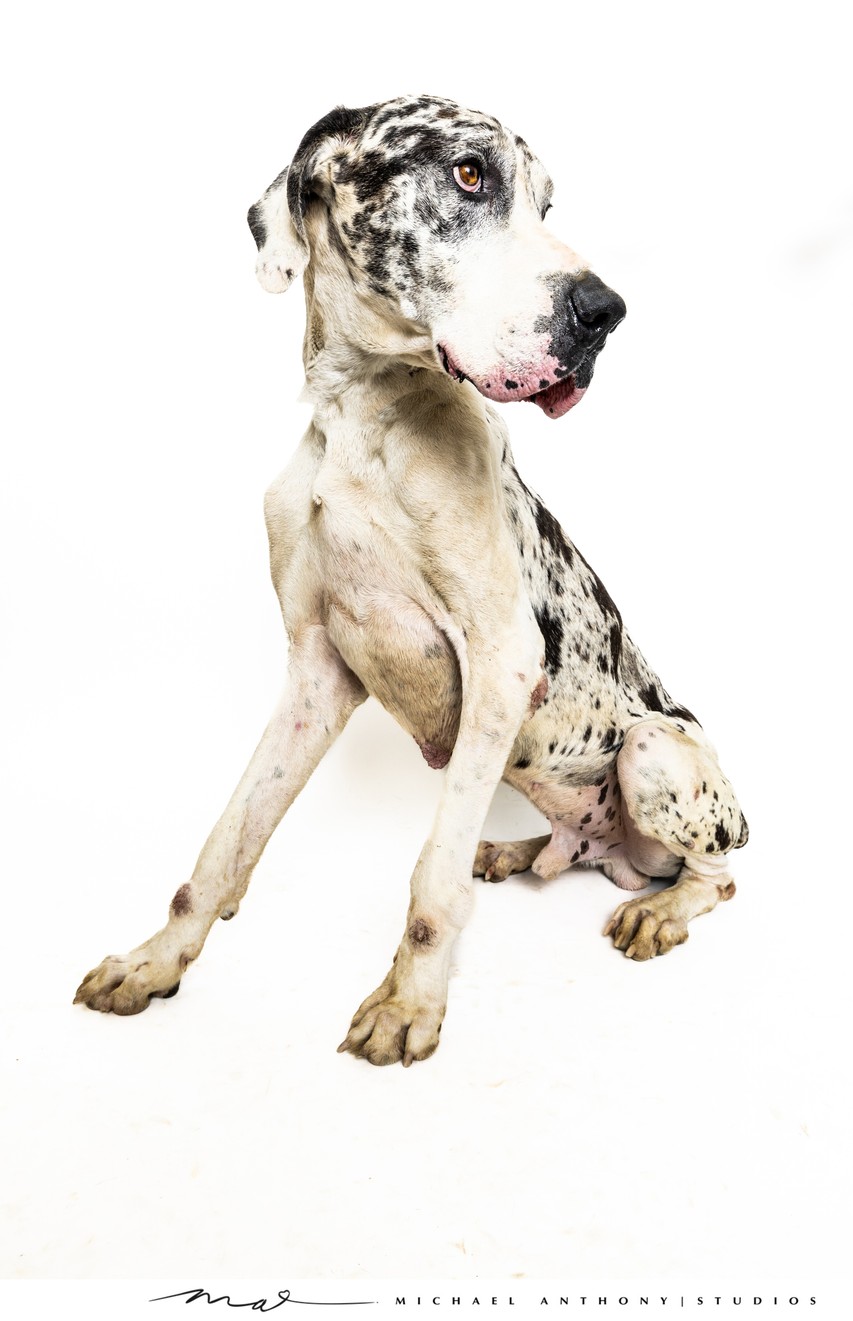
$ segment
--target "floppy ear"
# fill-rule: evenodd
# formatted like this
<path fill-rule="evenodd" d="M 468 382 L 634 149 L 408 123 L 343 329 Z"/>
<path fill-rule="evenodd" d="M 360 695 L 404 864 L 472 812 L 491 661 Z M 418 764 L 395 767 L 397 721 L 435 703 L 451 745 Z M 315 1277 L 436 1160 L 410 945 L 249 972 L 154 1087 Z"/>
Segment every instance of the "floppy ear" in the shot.
<path fill-rule="evenodd" d="M 263 288 L 272 293 L 284 292 L 307 265 L 309 252 L 307 244 L 294 225 L 287 202 L 287 180 L 291 169 L 285 169 L 268 188 L 260 200 L 248 210 L 248 223 L 259 250 L 256 266 L 257 277 Z"/>
<path fill-rule="evenodd" d="M 318 182 L 317 168 L 324 155 L 324 150 L 332 140 L 350 138 L 362 129 L 372 108 L 354 110 L 338 107 L 325 116 L 305 134 L 290 166 L 280 173 L 258 202 L 249 209 L 247 220 L 259 250 L 256 271 L 260 284 L 270 293 L 284 292 L 305 268 L 311 257 L 305 231 L 305 214 Z"/>

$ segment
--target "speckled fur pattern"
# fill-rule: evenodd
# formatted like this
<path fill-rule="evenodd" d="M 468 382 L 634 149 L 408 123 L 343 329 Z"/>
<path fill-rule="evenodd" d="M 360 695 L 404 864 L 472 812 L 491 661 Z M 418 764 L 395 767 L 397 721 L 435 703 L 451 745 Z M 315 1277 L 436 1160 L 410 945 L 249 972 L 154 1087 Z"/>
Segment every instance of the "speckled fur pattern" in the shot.
<path fill-rule="evenodd" d="M 127 955 L 108 958 L 84 978 L 75 999 L 95 1009 L 130 1015 L 174 994 L 217 917 L 233 918 L 271 833 L 355 708 L 371 694 L 410 732 L 430 767 L 447 770 L 436 822 L 414 868 L 404 933 L 387 977 L 359 1008 L 340 1047 L 377 1065 L 426 1059 L 439 1044 L 452 946 L 470 913 L 475 874 L 494 882 L 530 868 L 546 879 L 575 867 L 596 867 L 623 890 L 646 890 L 651 877 L 672 879 L 670 887 L 619 905 L 605 931 L 630 959 L 647 960 L 685 941 L 688 921 L 734 893 L 726 855 L 747 841 L 746 822 L 704 732 L 690 711 L 671 698 L 632 642 L 604 585 L 515 469 L 504 419 L 493 403 L 529 399 L 555 420 L 581 400 L 607 337 L 626 313 L 623 301 L 544 225 L 552 182 L 524 141 L 493 118 L 426 95 L 329 114 L 305 134 L 292 161 L 249 212 L 262 287 L 281 293 L 304 273 L 307 311 L 304 362 L 313 422 L 264 501 L 273 576 L 290 644 L 286 691 L 192 874 L 174 893 L 166 926 Z M 523 841 L 481 841 L 478 836 L 496 786 L 504 777 L 546 816 L 550 833 Z"/>

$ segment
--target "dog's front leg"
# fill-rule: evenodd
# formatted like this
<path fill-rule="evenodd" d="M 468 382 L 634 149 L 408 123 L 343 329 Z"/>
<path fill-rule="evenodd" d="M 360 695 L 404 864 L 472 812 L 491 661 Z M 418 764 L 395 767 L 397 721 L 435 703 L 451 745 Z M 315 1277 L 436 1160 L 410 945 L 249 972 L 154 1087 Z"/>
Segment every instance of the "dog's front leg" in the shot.
<path fill-rule="evenodd" d="M 529 709 L 542 672 L 542 638 L 531 617 L 521 607 L 512 627 L 490 635 L 469 633 L 460 659 L 463 676 L 463 703 L 458 737 L 450 760 L 434 827 L 414 869 L 406 928 L 392 967 L 381 986 L 361 1004 L 338 1051 L 349 1051 L 378 1065 L 426 1059 L 437 1047 L 445 1010 L 451 953 L 456 938 L 470 915 L 473 893 L 472 869 L 483 821 L 510 754 L 519 727 Z"/>
<path fill-rule="evenodd" d="M 94 1009 L 128 1016 L 144 1010 L 152 997 L 167 998 L 176 992 L 183 972 L 198 956 L 216 917 L 233 918 L 256 865 L 274 829 L 356 707 L 367 694 L 328 641 L 320 625 L 303 628 L 291 647 L 287 688 L 240 783 L 201 852 L 191 880 L 180 887 L 172 899 L 167 926 L 125 956 L 110 956 L 85 977 L 74 999 Z"/>

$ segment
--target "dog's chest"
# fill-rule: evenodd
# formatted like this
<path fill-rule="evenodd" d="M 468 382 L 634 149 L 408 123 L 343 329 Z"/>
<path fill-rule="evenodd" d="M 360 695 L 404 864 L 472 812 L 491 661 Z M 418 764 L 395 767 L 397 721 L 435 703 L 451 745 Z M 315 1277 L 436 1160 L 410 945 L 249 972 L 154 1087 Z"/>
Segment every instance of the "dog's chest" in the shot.
<path fill-rule="evenodd" d="M 307 470 L 304 465 L 278 495 L 281 509 L 289 508 L 295 526 L 286 563 L 281 566 L 279 588 L 289 629 L 294 635 L 308 618 L 319 619 L 342 658 L 373 696 L 415 737 L 430 765 L 445 765 L 456 738 L 461 707 L 461 681 L 458 661 L 447 635 L 453 630 L 447 604 L 436 584 L 421 510 L 411 505 L 427 503 L 427 494 L 416 489 L 417 475 L 401 474 L 399 458 L 378 447 L 343 467 L 327 449 Z"/>
<path fill-rule="evenodd" d="M 543 638 L 548 691 L 537 712 L 521 726 L 505 774 L 549 813 L 580 821 L 591 805 L 568 800 L 578 788 L 600 788 L 615 759 L 627 726 L 649 709 L 664 710 L 668 699 L 622 629 L 619 614 L 597 577 L 514 471 L 504 431 L 495 418 L 475 426 L 466 411 L 452 412 L 454 426 L 422 426 L 422 411 L 410 405 L 408 430 L 399 405 L 393 409 L 396 427 L 311 428 L 290 466 L 267 495 L 273 573 L 289 633 L 294 638 L 306 624 L 321 622 L 343 659 L 372 695 L 414 736 L 431 766 L 445 765 L 455 744 L 461 711 L 462 683 L 458 649 L 472 633 L 486 639 L 523 620 L 524 609 L 508 621 L 506 603 L 522 599 L 529 618 L 530 608 Z"/>
<path fill-rule="evenodd" d="M 325 618 L 327 631 L 332 643 L 372 696 L 415 738 L 427 762 L 436 768 L 447 764 L 456 740 L 461 712 L 462 686 L 458 660 L 444 633 L 415 598 L 417 593 L 391 581 L 382 588 L 361 596 L 348 593 L 330 594 Z"/>

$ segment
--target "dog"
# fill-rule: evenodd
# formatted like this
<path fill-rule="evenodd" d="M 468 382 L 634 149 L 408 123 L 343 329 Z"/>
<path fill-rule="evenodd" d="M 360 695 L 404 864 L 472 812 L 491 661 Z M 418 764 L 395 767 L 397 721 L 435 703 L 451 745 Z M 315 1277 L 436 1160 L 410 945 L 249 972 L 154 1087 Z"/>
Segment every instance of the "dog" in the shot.
<path fill-rule="evenodd" d="M 687 940 L 687 922 L 734 894 L 726 856 L 747 841 L 747 824 L 703 730 L 691 712 L 672 700 L 630 639 L 602 582 L 515 469 L 499 402 L 530 401 L 555 420 L 577 405 L 590 385 L 598 354 L 626 313 L 625 302 L 544 226 L 553 185 L 526 142 L 490 117 L 442 98 L 420 95 L 358 109 L 335 108 L 305 134 L 291 163 L 248 212 L 262 287 L 281 293 L 303 274 L 307 307 L 303 362 L 314 418 L 288 466 L 265 495 L 272 574 L 290 644 L 287 688 L 237 789 L 202 850 L 192 878 L 176 891 L 165 927 L 129 954 L 107 959 L 84 979 L 74 999 L 94 1009 L 128 1015 L 175 993 L 216 918 L 232 919 L 270 835 L 356 707 L 371 694 L 413 735 L 430 767 L 447 767 L 437 818 L 415 866 L 404 934 L 385 981 L 361 1005 L 340 1048 L 378 1065 L 425 1060 L 440 1042 L 452 946 L 471 911 L 474 875 L 493 882 L 528 869 L 547 879 L 574 867 L 596 867 L 627 892 L 646 888 L 651 877 L 670 879 L 669 888 L 623 901 L 604 931 L 628 958 L 647 960 Z M 549 821 L 551 834 L 518 842 L 478 841 L 489 804 L 502 777 L 534 803 Z"/>

